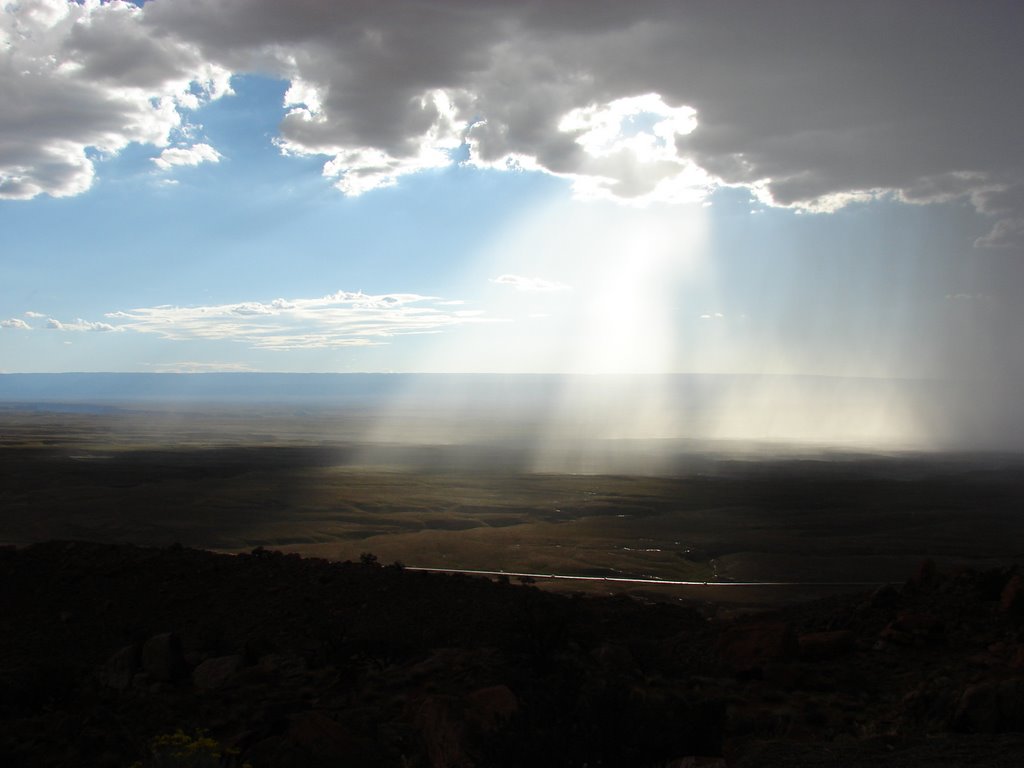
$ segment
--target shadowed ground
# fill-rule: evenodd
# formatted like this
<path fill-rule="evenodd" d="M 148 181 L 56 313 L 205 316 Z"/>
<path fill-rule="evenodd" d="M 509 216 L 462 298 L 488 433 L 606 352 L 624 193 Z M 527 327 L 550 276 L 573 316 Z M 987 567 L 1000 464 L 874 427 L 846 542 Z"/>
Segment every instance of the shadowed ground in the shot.
<path fill-rule="evenodd" d="M 224 551 L 246 551 L 260 545 L 343 561 L 370 550 L 382 560 L 423 567 L 702 581 L 880 582 L 903 579 L 922 558 L 985 568 L 1022 559 L 1024 476 L 1017 456 L 881 455 L 787 451 L 782 457 L 755 446 L 691 444 L 681 441 L 608 441 L 602 446 L 562 444 L 566 456 L 615 455 L 623 468 L 656 468 L 657 473 L 577 474 L 531 471 L 531 446 L 511 436 L 467 444 L 395 443 L 364 442 L 366 415 L 355 412 L 317 413 L 223 409 L 191 412 L 116 410 L 98 414 L 21 409 L 0 412 L 0 540 L 20 544 L 56 538 L 148 544 L 180 544 Z M 797 599 L 832 588 L 655 588 L 656 595 L 742 602 Z M 625 585 L 547 583 L 554 590 L 627 591 Z"/>

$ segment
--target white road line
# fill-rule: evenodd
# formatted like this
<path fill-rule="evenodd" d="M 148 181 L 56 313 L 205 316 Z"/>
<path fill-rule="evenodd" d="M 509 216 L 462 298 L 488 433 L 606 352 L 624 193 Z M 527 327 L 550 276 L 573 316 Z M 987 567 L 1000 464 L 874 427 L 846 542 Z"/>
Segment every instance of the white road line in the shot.
<path fill-rule="evenodd" d="M 873 581 L 831 581 L 821 582 L 793 581 L 731 581 L 727 582 L 666 580 L 649 578 L 611 577 L 550 574 L 488 570 L 430 567 L 405 566 L 406 570 L 427 572 L 454 573 L 473 575 L 518 577 L 527 577 L 537 579 L 623 583 L 669 586 L 741 587 L 773 586 L 814 587 L 874 587 L 903 582 Z"/>

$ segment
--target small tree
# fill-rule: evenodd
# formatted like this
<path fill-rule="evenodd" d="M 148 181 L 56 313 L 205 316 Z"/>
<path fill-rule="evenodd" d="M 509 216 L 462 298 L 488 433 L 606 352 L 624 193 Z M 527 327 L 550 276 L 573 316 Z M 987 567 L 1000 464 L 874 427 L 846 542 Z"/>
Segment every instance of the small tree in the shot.
<path fill-rule="evenodd" d="M 379 561 L 377 556 L 369 552 L 365 552 L 360 555 L 360 563 L 365 566 L 374 567 L 379 567 Z"/>

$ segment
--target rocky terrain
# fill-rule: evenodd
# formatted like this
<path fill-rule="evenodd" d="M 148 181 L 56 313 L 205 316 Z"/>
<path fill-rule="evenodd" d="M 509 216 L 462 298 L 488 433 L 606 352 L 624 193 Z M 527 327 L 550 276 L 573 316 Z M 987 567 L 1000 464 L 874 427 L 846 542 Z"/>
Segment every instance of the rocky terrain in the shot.
<path fill-rule="evenodd" d="M 0 764 L 7 766 L 249 765 L 253 766 L 394 766 L 436 768 L 483 766 L 924 766 L 1018 766 L 1024 764 L 1024 583 L 1013 569 L 941 572 L 928 561 L 904 584 L 755 614 L 737 614 L 706 605 L 645 604 L 633 599 L 558 595 L 506 580 L 416 572 L 365 557 L 359 562 L 336 563 L 259 549 L 237 557 L 184 548 L 52 542 L 0 550 Z"/>

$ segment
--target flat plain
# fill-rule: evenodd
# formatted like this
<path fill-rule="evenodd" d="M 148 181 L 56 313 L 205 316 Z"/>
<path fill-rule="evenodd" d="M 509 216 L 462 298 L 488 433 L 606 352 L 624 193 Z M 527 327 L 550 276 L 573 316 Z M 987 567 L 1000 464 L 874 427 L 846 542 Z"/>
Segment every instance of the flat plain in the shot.
<path fill-rule="evenodd" d="M 570 437 L 544 449 L 546 466 L 537 465 L 537 446 L 507 425 L 475 424 L 472 438 L 446 441 L 412 427 L 406 442 L 370 440 L 372 415 L 355 409 L 334 411 L 244 407 L 60 409 L 24 406 L 0 408 L 0 541 L 19 545 L 54 539 L 165 545 L 173 542 L 230 553 L 265 547 L 336 560 L 356 560 L 363 553 L 417 567 L 537 574 L 539 586 L 565 591 L 628 592 L 659 600 L 700 600 L 738 604 L 796 600 L 871 583 L 904 580 L 921 560 L 980 568 L 1024 562 L 1024 458 L 1006 454 L 878 454 L 793 447 L 676 441 L 573 441 Z M 598 577 L 599 581 L 544 580 L 543 574 Z M 793 582 L 769 587 L 737 587 L 735 582 Z M 658 584 L 671 581 L 699 582 L 694 586 Z M 634 583 L 603 579 L 651 580 Z"/>

